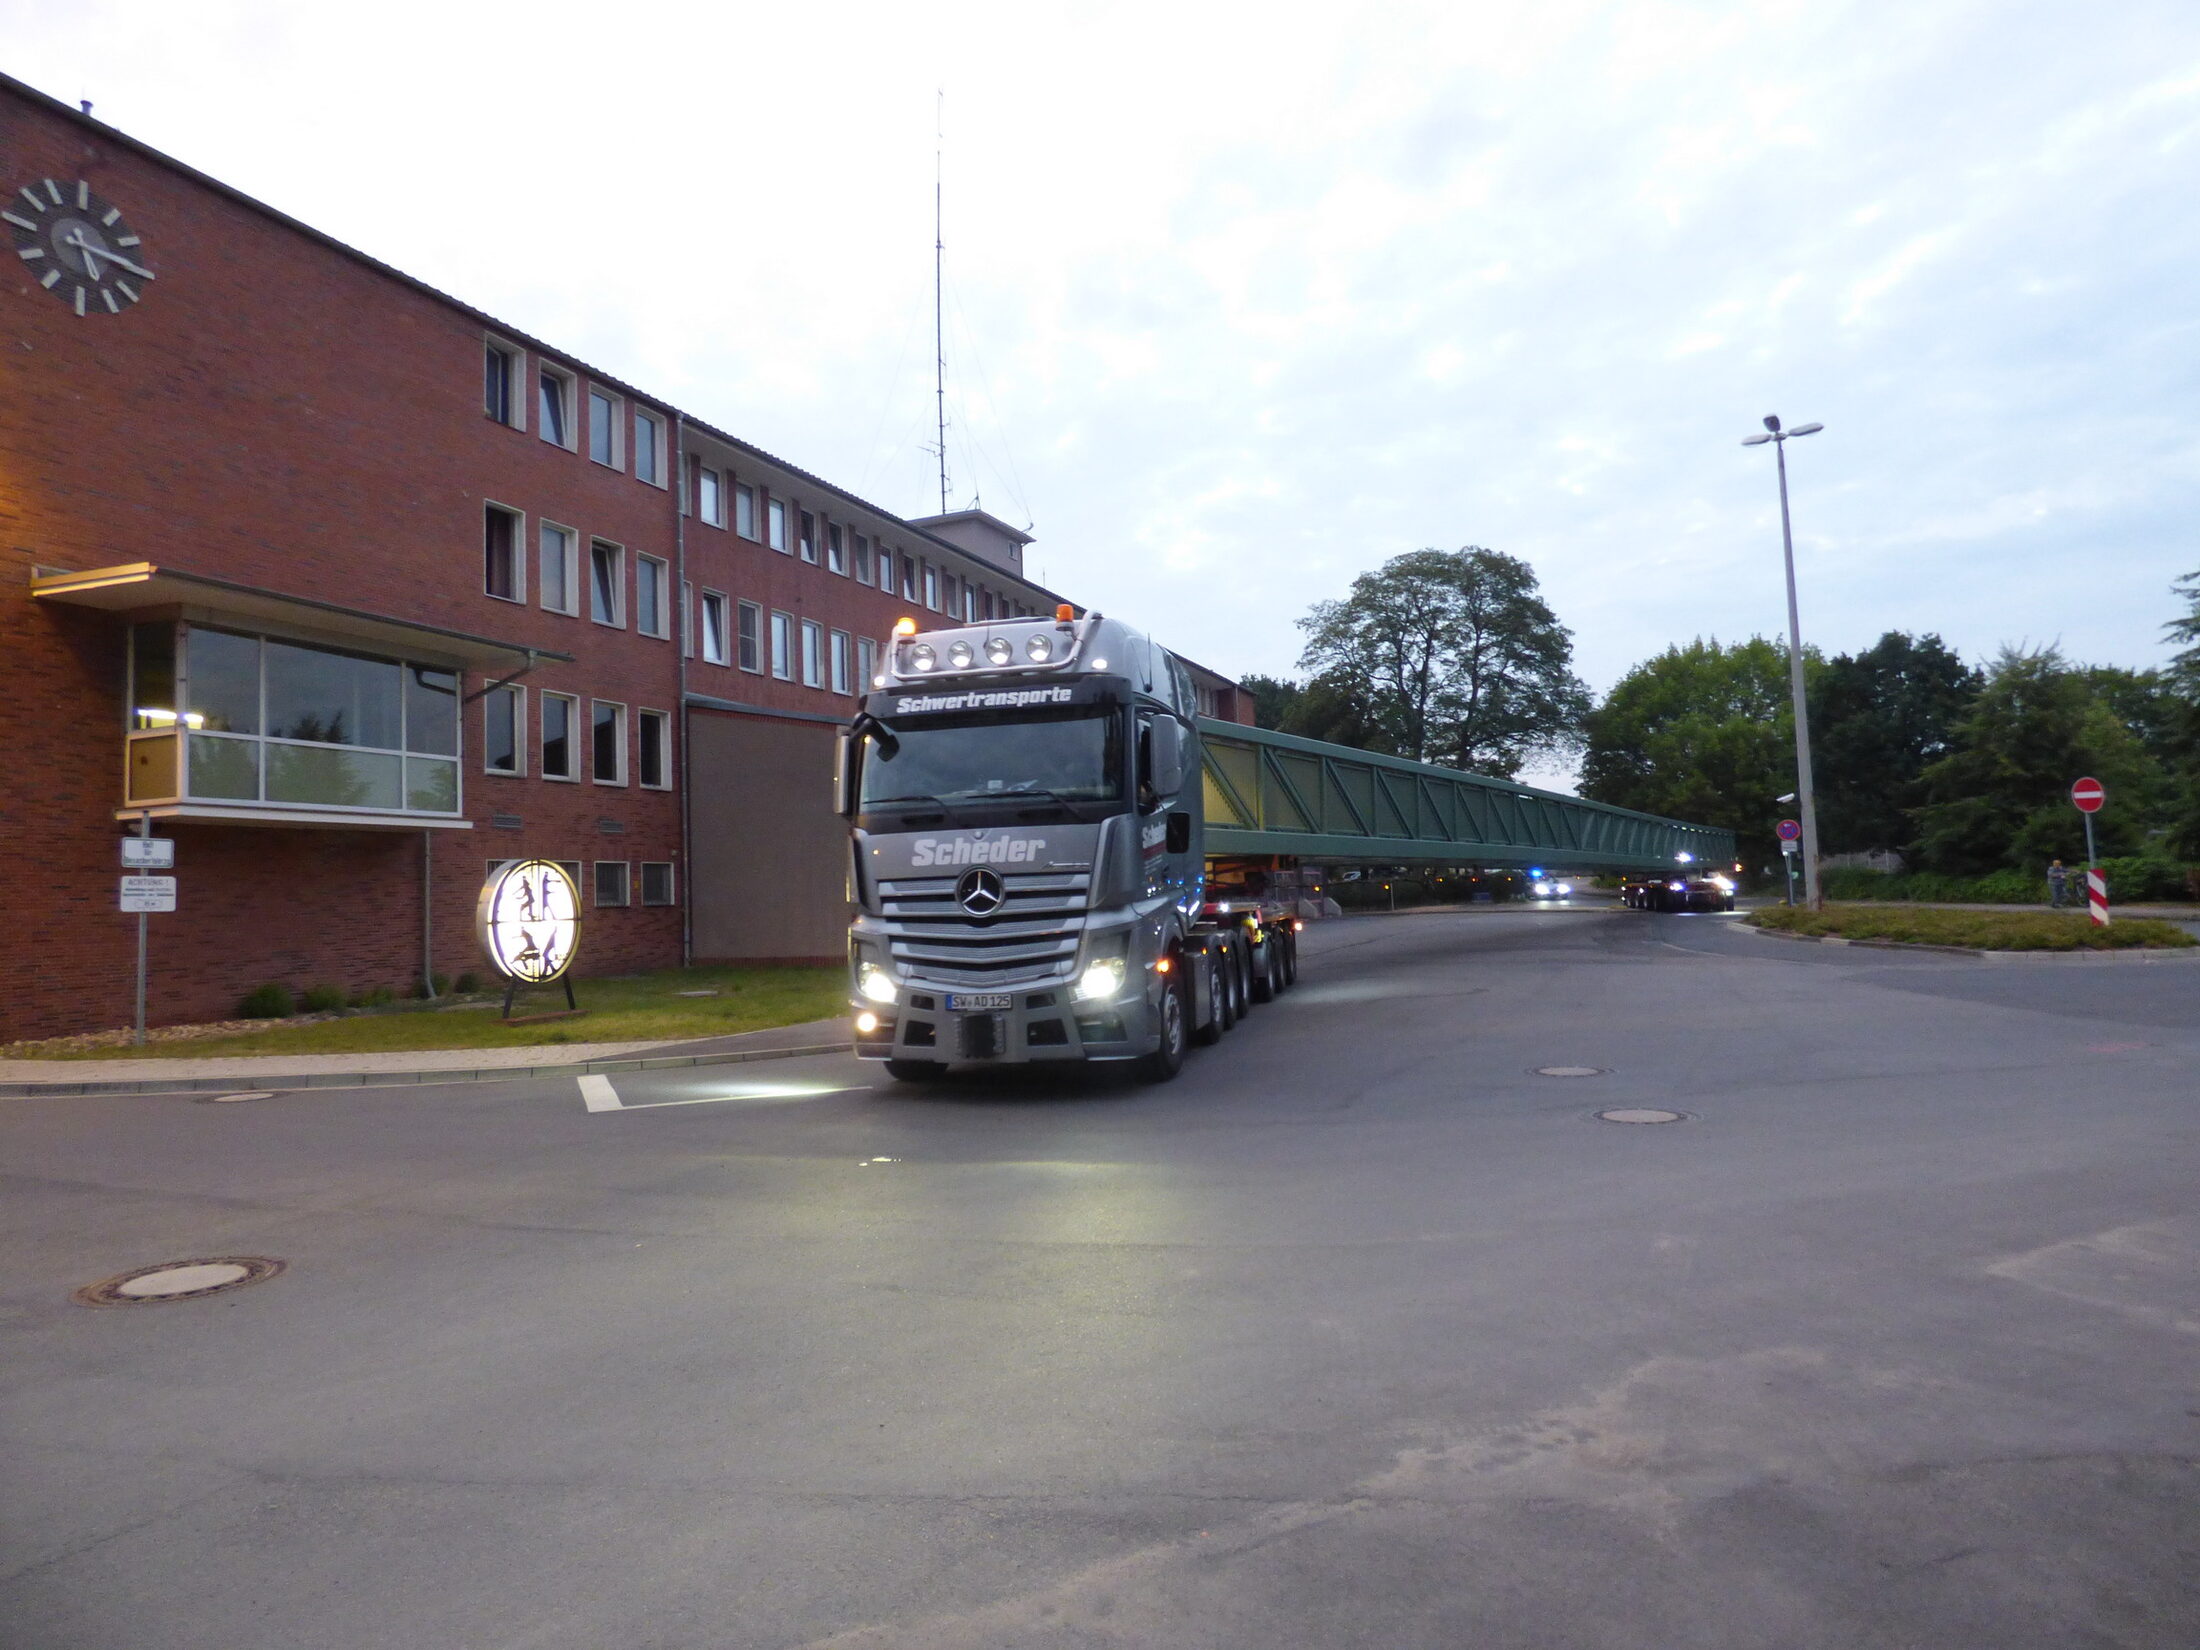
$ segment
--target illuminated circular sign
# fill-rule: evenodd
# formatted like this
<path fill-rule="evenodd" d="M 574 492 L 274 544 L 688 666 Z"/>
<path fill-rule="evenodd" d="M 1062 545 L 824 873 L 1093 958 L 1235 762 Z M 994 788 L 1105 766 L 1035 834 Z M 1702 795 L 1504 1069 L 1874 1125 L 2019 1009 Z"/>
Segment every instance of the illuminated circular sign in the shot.
<path fill-rule="evenodd" d="M 483 885 L 477 908 L 477 931 L 488 960 L 507 978 L 527 985 L 557 980 L 568 969 L 576 950 L 580 924 L 578 890 L 571 876 L 555 862 L 522 859 L 492 872 Z"/>

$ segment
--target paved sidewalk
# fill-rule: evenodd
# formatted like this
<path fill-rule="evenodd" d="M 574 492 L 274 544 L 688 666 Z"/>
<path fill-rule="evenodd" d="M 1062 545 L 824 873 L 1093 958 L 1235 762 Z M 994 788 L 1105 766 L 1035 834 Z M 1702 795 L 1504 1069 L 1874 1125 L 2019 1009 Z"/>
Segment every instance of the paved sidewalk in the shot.
<path fill-rule="evenodd" d="M 197 1092 L 249 1088 L 280 1089 L 485 1081 L 584 1072 L 741 1062 L 849 1048 L 845 1019 L 836 1017 L 731 1036 L 686 1040 L 531 1045 L 493 1049 L 428 1050 L 362 1054 L 181 1057 L 116 1060 L 0 1060 L 0 1097 L 112 1093 Z"/>

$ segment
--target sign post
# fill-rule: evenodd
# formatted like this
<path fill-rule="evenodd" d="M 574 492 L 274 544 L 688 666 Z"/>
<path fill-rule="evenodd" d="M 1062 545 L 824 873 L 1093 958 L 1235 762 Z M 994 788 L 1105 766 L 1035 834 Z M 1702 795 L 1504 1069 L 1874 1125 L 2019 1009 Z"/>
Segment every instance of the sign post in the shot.
<path fill-rule="evenodd" d="M 1787 904 L 1792 907 L 1795 903 L 1794 884 L 1796 856 L 1799 848 L 1799 839 L 1802 833 L 1800 822 L 1790 819 L 1784 819 L 1779 822 L 1776 829 L 1780 842 L 1787 882 Z"/>
<path fill-rule="evenodd" d="M 139 1046 L 145 1042 L 148 956 L 147 913 L 176 910 L 176 879 L 172 876 L 126 874 L 120 879 L 119 908 L 125 914 L 134 913 L 138 916 L 133 1043 Z M 174 867 L 174 840 L 150 838 L 150 814 L 140 814 L 138 836 L 121 840 L 121 861 L 124 867 L 140 871 Z"/>
<path fill-rule="evenodd" d="M 2089 914 L 2094 925 L 2106 926 L 2110 923 L 2105 875 L 2098 869 L 2094 838 L 2093 817 L 2105 804 L 2105 787 L 2097 779 L 2082 776 L 2071 787 L 2071 800 L 2084 817 L 2086 840 L 2086 880 Z"/>

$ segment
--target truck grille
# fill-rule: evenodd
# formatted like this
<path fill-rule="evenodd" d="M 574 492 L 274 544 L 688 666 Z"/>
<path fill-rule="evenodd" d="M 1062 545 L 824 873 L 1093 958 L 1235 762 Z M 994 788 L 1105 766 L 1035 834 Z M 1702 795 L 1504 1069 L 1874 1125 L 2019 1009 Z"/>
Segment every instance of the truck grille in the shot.
<path fill-rule="evenodd" d="M 982 985 L 1009 984 L 1062 977 L 1073 967 L 1089 895 L 1090 877 L 1087 873 L 1017 872 L 1002 874 L 1004 900 L 998 911 L 982 919 L 964 913 L 954 897 L 961 874 L 883 881 L 878 889 L 891 956 L 901 969 L 947 983 Z"/>

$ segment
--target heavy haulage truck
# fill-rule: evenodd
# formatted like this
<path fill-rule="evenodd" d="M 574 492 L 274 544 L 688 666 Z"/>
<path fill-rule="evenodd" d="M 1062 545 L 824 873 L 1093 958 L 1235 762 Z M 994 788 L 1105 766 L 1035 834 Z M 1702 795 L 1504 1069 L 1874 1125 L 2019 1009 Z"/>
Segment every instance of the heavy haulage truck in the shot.
<path fill-rule="evenodd" d="M 1265 862 L 1206 861 L 1203 852 L 1203 783 L 1193 683 L 1178 659 L 1126 624 L 1061 606 L 1052 617 L 1006 619 L 921 633 L 902 619 L 861 708 L 840 739 L 835 803 L 852 824 L 850 957 L 855 1050 L 906 1081 L 938 1078 L 953 1064 L 1132 1061 L 1149 1081 L 1174 1077 L 1192 1042 L 1213 1043 L 1251 1007 L 1286 990 L 1296 978 L 1299 921 L 1291 875 Z"/>

